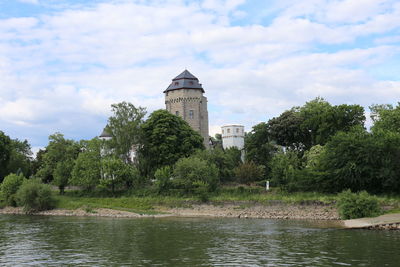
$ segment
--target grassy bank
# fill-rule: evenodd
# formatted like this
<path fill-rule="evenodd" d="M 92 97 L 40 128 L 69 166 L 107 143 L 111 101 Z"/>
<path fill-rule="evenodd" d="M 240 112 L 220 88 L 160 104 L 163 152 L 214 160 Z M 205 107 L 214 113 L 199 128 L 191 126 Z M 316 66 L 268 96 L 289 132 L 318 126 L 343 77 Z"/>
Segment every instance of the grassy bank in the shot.
<path fill-rule="evenodd" d="M 96 208 L 107 208 L 127 211 L 145 214 L 156 214 L 158 207 L 185 207 L 189 208 L 194 204 L 199 204 L 203 202 L 196 196 L 162 196 L 154 194 L 150 192 L 145 193 L 141 192 L 133 192 L 129 195 L 124 195 L 116 197 L 102 196 L 103 197 L 95 196 L 80 196 L 75 192 L 68 192 L 64 196 L 57 195 L 57 208 L 68 209 L 75 209 L 82 208 L 89 211 Z M 240 205 L 251 205 L 255 203 L 265 205 L 271 205 L 275 203 L 331 205 L 335 204 L 337 199 L 337 195 L 307 192 L 297 193 L 287 193 L 274 190 L 266 192 L 259 188 L 223 188 L 217 193 L 208 195 L 208 203 L 214 205 L 221 205 L 229 203 L 234 203 Z M 400 196 L 378 196 L 379 201 L 382 206 L 386 207 L 387 212 L 400 212 Z"/>

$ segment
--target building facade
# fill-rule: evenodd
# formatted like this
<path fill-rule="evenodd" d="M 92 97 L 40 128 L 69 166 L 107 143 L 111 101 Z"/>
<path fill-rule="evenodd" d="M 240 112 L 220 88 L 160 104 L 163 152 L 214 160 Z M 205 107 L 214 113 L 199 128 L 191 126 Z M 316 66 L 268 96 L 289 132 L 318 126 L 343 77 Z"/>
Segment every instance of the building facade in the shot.
<path fill-rule="evenodd" d="M 168 88 L 164 91 L 165 97 L 166 110 L 175 115 L 179 116 L 183 119 L 196 131 L 203 137 L 205 147 L 209 149 L 209 127 L 208 120 L 207 99 L 204 95 L 205 92 L 199 80 L 187 70 L 186 70 L 174 78 Z"/>
<path fill-rule="evenodd" d="M 243 162 L 244 160 L 244 136 L 245 138 L 244 126 L 240 125 L 226 125 L 221 127 L 222 144 L 224 149 L 234 147 L 238 148 L 241 152 L 241 156 Z"/>

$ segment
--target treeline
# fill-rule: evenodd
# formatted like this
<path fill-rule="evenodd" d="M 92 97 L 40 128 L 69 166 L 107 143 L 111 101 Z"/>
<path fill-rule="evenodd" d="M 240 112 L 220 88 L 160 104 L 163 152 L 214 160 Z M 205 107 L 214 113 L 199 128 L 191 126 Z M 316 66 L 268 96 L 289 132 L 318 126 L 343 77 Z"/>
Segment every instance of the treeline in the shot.
<path fill-rule="evenodd" d="M 336 193 L 346 189 L 354 191 L 366 190 L 372 193 L 400 193 L 400 106 L 382 105 L 370 106 L 373 124 L 369 132 L 365 126 L 365 109 L 358 105 L 332 105 L 321 98 L 317 98 L 299 107 L 295 107 L 268 121 L 257 125 L 245 136 L 245 161 L 241 162 L 241 151 L 235 148 L 223 150 L 221 136 L 217 135 L 213 141 L 214 147 L 210 150 L 205 150 L 201 136 L 196 132 L 182 119 L 164 110 L 156 110 L 146 118 L 146 109 L 124 102 L 112 105 L 113 115 L 109 118 L 105 131 L 112 137 L 108 140 L 95 138 L 78 142 L 64 138 L 63 134 L 57 133 L 50 136 L 48 145 L 37 153 L 36 159 L 32 159 L 29 144 L 25 141 L 13 140 L 0 131 L 0 179 L 11 173 L 22 174 L 26 177 L 35 178 L 45 183 L 57 185 L 62 194 L 66 186 L 77 186 L 88 193 L 96 190 L 117 193 L 144 189 L 159 194 L 197 194 L 204 197 L 209 192 L 217 190 L 221 184 L 231 183 L 250 184 L 262 184 L 269 179 L 272 186 L 288 191 L 315 191 Z"/>
<path fill-rule="evenodd" d="M 400 104 L 396 107 L 389 105 L 374 105 L 370 107 L 373 124 L 369 132 L 365 126 L 365 118 L 363 106 L 355 105 L 340 105 L 334 106 L 321 98 L 317 98 L 300 107 L 295 107 L 270 120 L 266 123 L 257 124 L 246 138 L 247 160 L 266 166 L 264 175 L 265 179 L 271 179 L 272 184 L 288 191 L 315 191 L 336 193 L 348 189 L 355 191 L 367 190 L 372 193 L 400 193 Z"/>

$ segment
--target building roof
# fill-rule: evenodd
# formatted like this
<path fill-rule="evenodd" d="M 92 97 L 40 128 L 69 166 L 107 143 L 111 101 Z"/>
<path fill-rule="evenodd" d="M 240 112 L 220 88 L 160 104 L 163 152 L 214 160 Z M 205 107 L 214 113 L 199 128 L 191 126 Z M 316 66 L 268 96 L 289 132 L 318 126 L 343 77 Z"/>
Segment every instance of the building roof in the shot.
<path fill-rule="evenodd" d="M 183 72 L 174 78 L 169 86 L 164 92 L 165 93 L 169 91 L 183 89 L 196 89 L 200 90 L 204 93 L 205 92 L 197 77 L 196 77 L 187 70 L 184 70 Z"/>
<path fill-rule="evenodd" d="M 101 138 L 105 138 L 112 137 L 111 134 L 106 131 L 106 128 L 104 128 L 103 131 L 99 137 Z"/>

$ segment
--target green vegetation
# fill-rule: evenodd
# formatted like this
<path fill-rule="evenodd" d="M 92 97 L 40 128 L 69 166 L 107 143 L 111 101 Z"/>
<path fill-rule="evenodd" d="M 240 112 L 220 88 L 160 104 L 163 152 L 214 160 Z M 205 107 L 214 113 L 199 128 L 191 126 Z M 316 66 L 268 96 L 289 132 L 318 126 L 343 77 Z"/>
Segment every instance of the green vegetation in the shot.
<path fill-rule="evenodd" d="M 76 141 L 67 139 L 60 133 L 50 135 L 47 147 L 37 153 L 36 159 L 31 159 L 30 144 L 12 139 L 0 131 L 0 180 L 12 173 L 20 174 L 4 179 L 0 206 L 18 204 L 15 195 L 24 175 L 29 181 L 38 177 L 43 183 L 57 186 L 60 193 L 58 207 L 79 207 L 89 210 L 99 207 L 136 210 L 149 213 L 158 205 L 184 205 L 207 201 L 218 204 L 227 201 L 239 201 L 269 204 L 271 200 L 293 203 L 335 203 L 338 199 L 337 194 L 348 189 L 354 192 L 365 191 L 374 194 L 395 196 L 377 198 L 378 206 L 386 205 L 399 210 L 400 175 L 400 104 L 396 107 L 389 105 L 374 105 L 370 107 L 373 124 L 370 131 L 366 131 L 364 109 L 358 105 L 332 105 L 321 98 L 316 98 L 299 107 L 293 107 L 277 117 L 256 125 L 245 137 L 245 160 L 240 159 L 242 152 L 235 148 L 223 149 L 221 134 L 212 138 L 214 149 L 204 150 L 202 137 L 189 126 L 183 119 L 164 110 L 155 111 L 146 119 L 146 109 L 124 102 L 112 105 L 112 114 L 105 129 L 112 137 L 110 140 L 98 139 Z M 366 205 L 370 199 L 363 192 L 354 197 L 357 205 Z M 27 186 L 36 192 L 49 192 L 43 186 L 33 182 Z M 267 180 L 275 191 L 265 193 L 264 187 Z M 349 216 L 358 213 L 347 206 Z M 374 210 L 370 205 L 361 212 Z M 73 194 L 70 190 L 71 186 L 77 188 Z M 34 206 L 31 210 L 42 209 Z"/>
<path fill-rule="evenodd" d="M 339 213 L 342 219 L 353 219 L 365 217 L 375 217 L 381 214 L 381 209 L 379 205 L 378 200 L 376 197 L 370 195 L 365 191 L 358 193 L 353 193 L 349 190 L 346 190 L 338 195 L 338 201 L 337 206 L 338 204 Z"/>
<path fill-rule="evenodd" d="M 19 188 L 22 184 L 24 180 L 24 178 L 22 175 L 10 174 L 9 175 L 5 177 L 3 182 L 0 186 L 0 195 L 6 205 L 13 206 L 17 206 L 16 194 Z"/>
<path fill-rule="evenodd" d="M 18 204 L 20 206 L 22 206 L 27 213 L 51 209 L 55 207 L 55 201 L 52 194 L 53 194 L 50 186 L 42 183 L 36 179 L 30 179 L 23 182 L 16 195 Z"/>

